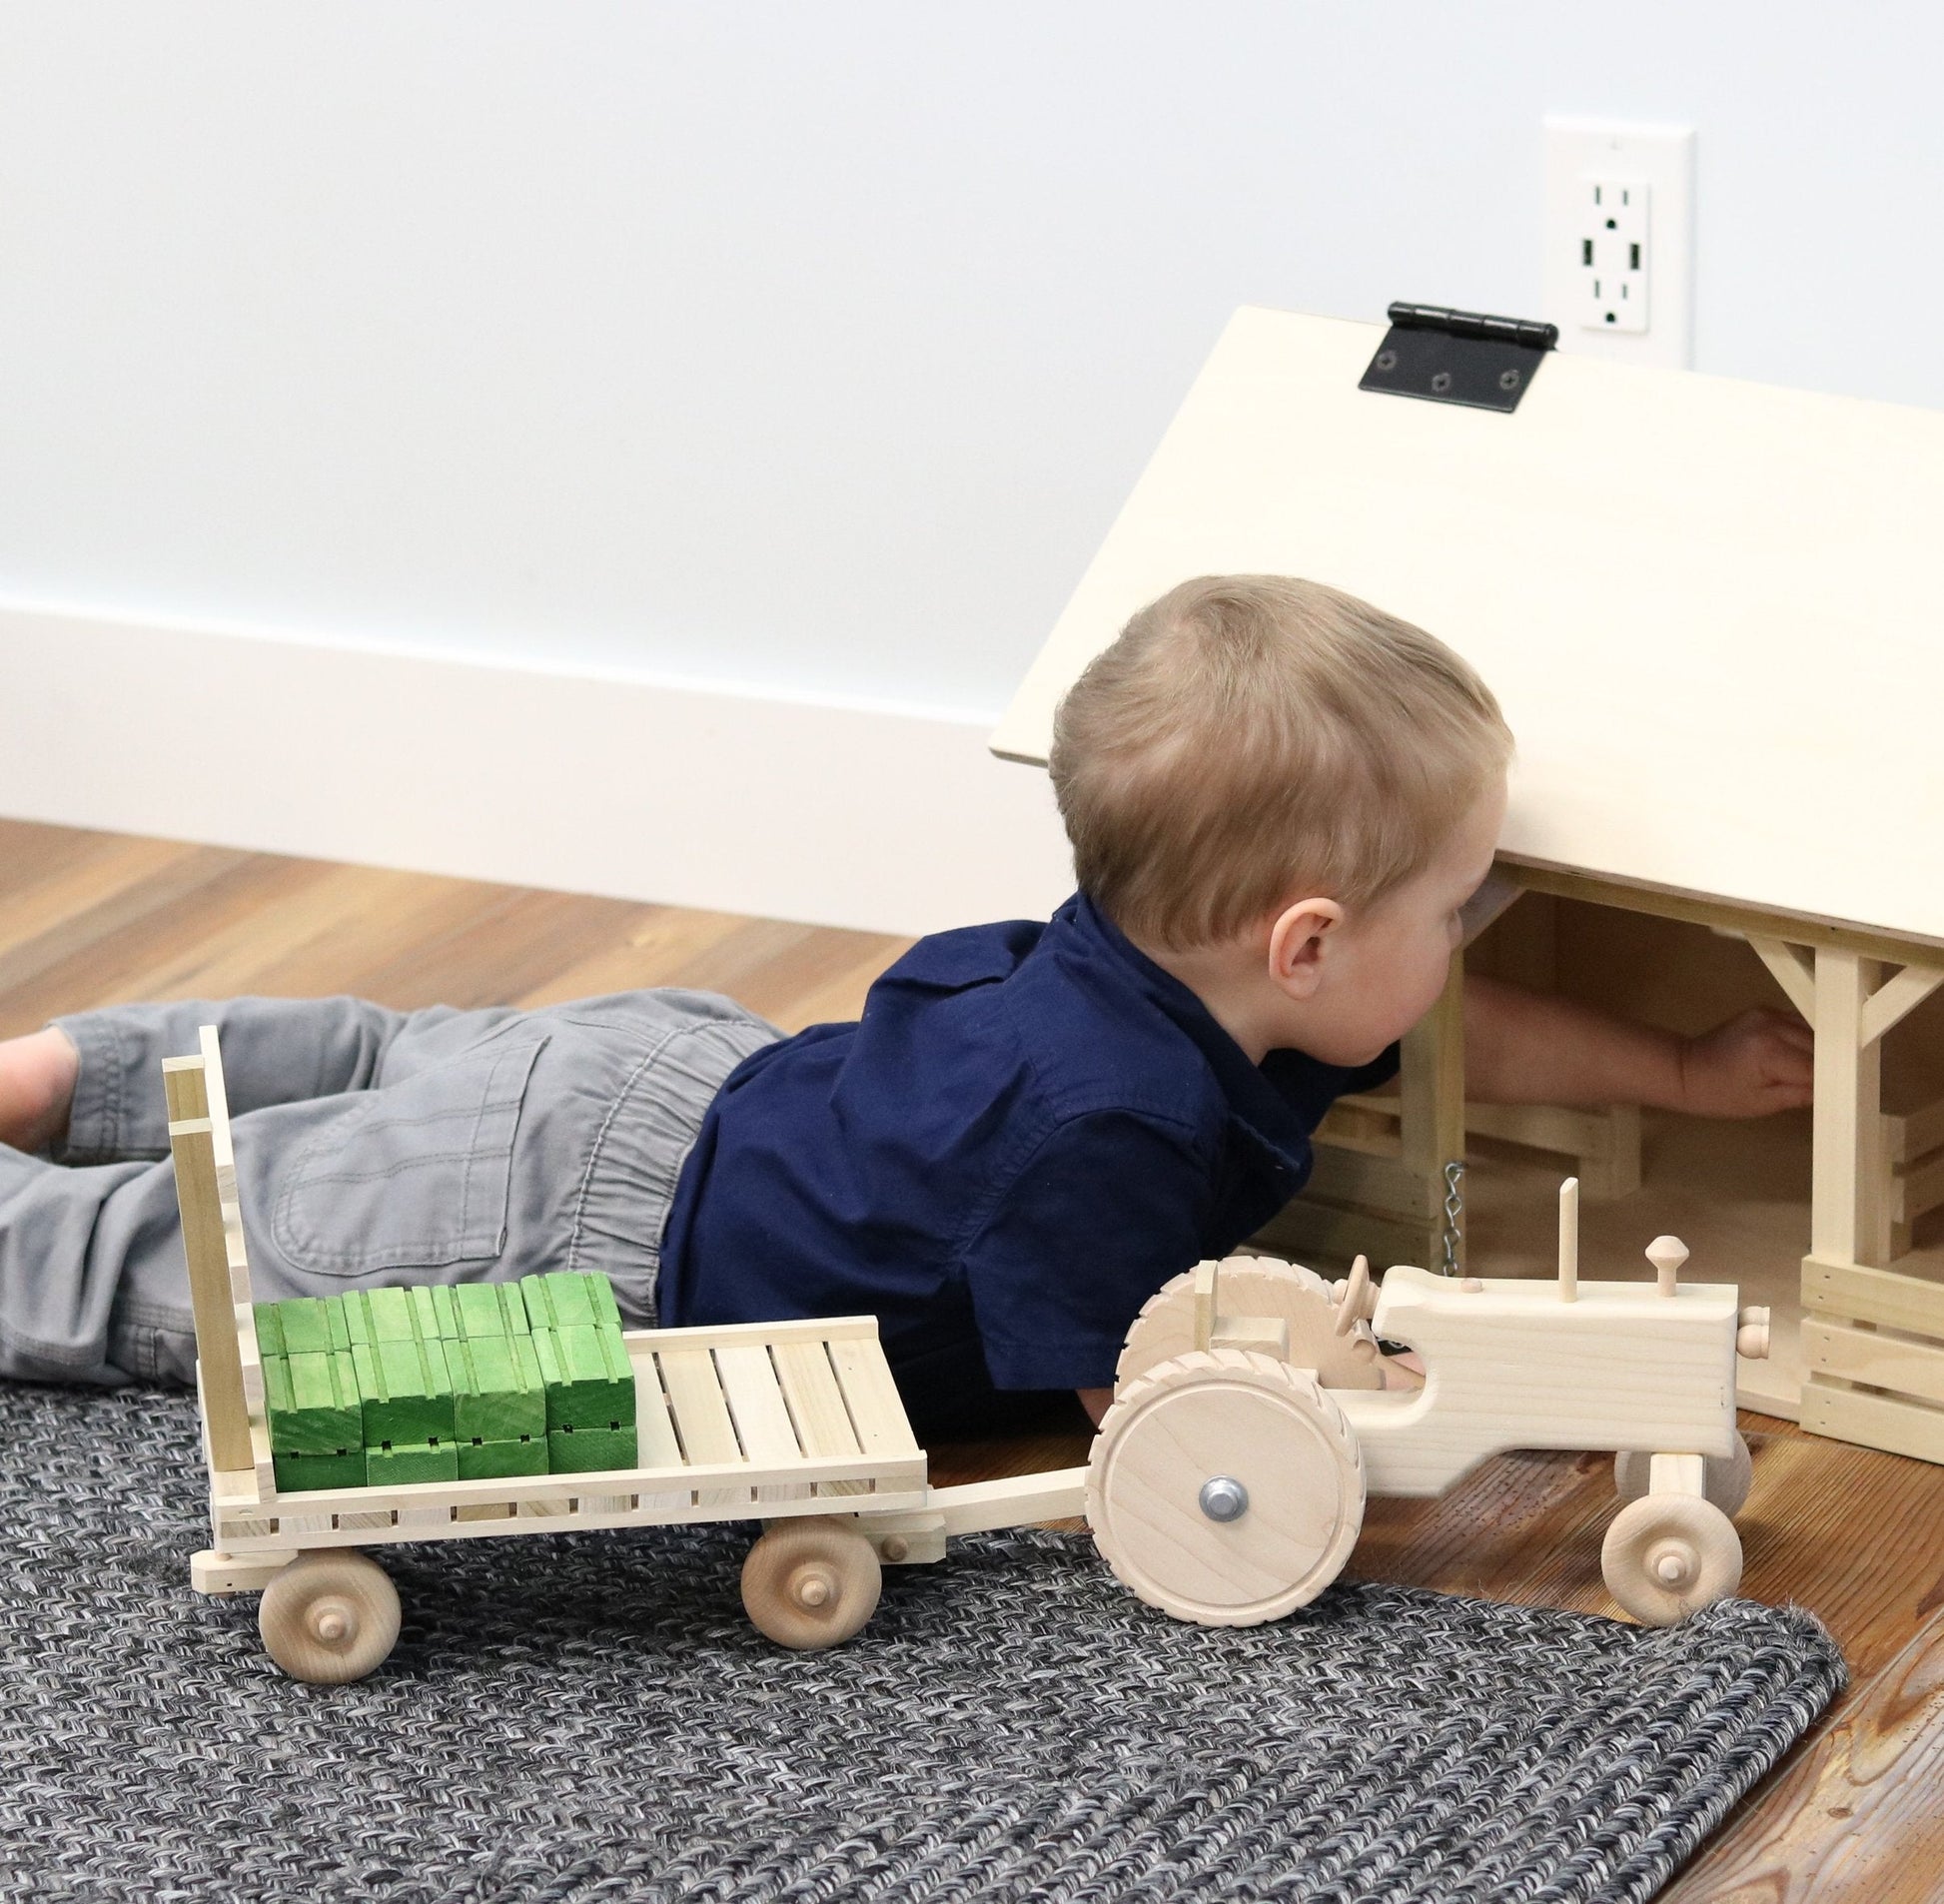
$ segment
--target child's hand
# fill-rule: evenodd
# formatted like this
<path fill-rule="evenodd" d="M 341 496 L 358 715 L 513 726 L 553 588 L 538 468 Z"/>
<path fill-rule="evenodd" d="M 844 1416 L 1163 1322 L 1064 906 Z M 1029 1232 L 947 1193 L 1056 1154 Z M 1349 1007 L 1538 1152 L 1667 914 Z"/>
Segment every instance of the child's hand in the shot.
<path fill-rule="evenodd" d="M 1814 1033 L 1799 1018 L 1779 1010 L 1755 1007 L 1699 1036 L 1681 1041 L 1682 1110 L 1703 1116 L 1748 1118 L 1806 1105 L 1812 1101 Z"/>

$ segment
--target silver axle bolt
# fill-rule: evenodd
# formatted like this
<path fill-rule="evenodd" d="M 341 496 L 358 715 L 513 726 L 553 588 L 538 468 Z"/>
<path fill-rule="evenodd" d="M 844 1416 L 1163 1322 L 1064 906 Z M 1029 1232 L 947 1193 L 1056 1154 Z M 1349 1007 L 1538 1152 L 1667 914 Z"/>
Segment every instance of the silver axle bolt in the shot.
<path fill-rule="evenodd" d="M 1248 1508 L 1248 1492 L 1242 1481 L 1227 1475 L 1218 1475 L 1207 1480 L 1200 1489 L 1199 1502 L 1204 1513 L 1210 1518 L 1219 1522 L 1230 1522 L 1240 1517 Z"/>

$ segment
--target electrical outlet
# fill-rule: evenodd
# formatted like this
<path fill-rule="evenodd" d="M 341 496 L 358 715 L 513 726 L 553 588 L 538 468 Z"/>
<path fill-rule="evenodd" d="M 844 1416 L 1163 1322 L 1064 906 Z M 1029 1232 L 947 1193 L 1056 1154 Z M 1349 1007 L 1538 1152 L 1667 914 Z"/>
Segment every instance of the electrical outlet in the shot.
<path fill-rule="evenodd" d="M 1691 361 L 1693 134 L 1685 128 L 1552 118 L 1546 120 L 1546 205 L 1543 315 L 1560 328 L 1559 349 L 1672 368 L 1687 368 Z"/>
<path fill-rule="evenodd" d="M 1581 234 L 1579 239 L 1580 327 L 1636 335 L 1647 333 L 1650 288 L 1648 212 L 1651 188 L 1645 180 L 1596 176 L 1582 181 Z"/>

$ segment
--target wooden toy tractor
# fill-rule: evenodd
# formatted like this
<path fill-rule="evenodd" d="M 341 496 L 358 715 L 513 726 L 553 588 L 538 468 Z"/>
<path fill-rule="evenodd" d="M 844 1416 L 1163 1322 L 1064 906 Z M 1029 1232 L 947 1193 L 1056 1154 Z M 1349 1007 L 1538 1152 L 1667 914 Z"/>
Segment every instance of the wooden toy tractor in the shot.
<path fill-rule="evenodd" d="M 1244 1257 L 1202 1266 L 1162 1289 L 1132 1326 L 1087 1471 L 1086 1510 L 1099 1545 L 1118 1576 L 1142 1598 L 1184 1619 L 1241 1625 L 1274 1618 L 1310 1601 L 1339 1573 L 1358 1537 L 1367 1492 L 1435 1496 L 1492 1453 L 1513 1448 L 1616 1449 L 1616 1487 L 1627 1499 L 1603 1540 L 1602 1575 L 1616 1602 L 1643 1623 L 1668 1623 L 1738 1587 L 1742 1552 L 1732 1521 L 1749 1485 L 1748 1451 L 1734 1424 L 1735 1356 L 1767 1354 L 1767 1312 L 1740 1309 L 1734 1286 L 1677 1283 L 1686 1249 L 1670 1237 L 1648 1246 L 1655 1282 L 1578 1282 L 1576 1181 L 1562 1189 L 1558 1281 L 1437 1277 L 1415 1267 L 1393 1267 L 1378 1294 L 1361 1257 L 1347 1284 L 1331 1285 L 1297 1266 Z M 1405 1344 L 1424 1360 L 1422 1388 L 1386 1389 L 1376 1337 Z"/>

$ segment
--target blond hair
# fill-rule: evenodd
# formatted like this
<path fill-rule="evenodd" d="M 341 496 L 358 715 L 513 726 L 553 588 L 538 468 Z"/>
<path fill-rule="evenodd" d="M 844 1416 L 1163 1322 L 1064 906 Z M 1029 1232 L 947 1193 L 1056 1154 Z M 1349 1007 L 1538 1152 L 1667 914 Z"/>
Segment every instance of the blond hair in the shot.
<path fill-rule="evenodd" d="M 1117 640 L 1092 661 L 1057 708 L 1049 767 L 1083 890 L 1131 937 L 1178 951 L 1231 939 L 1294 898 L 1321 894 L 1350 907 L 1374 903 L 1427 868 L 1511 755 L 1512 739 L 1493 694 L 1458 655 L 1425 631 L 1325 585 L 1289 577 L 1244 575 L 1188 580 L 1134 616 Z"/>

